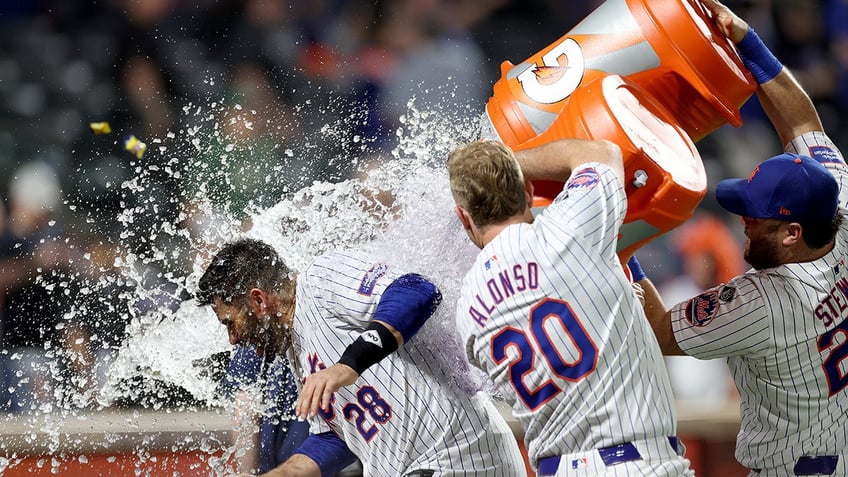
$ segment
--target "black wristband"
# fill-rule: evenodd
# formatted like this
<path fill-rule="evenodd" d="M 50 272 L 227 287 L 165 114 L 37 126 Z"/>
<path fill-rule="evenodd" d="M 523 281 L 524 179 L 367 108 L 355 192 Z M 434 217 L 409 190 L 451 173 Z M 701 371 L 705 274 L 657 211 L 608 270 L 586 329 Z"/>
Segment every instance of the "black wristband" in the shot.
<path fill-rule="evenodd" d="M 352 368 L 360 375 L 372 365 L 377 363 L 398 349 L 398 345 L 397 340 L 394 335 L 387 327 L 380 323 L 372 321 L 363 333 L 352 343 L 347 348 L 338 361 L 339 364 L 344 364 Z"/>

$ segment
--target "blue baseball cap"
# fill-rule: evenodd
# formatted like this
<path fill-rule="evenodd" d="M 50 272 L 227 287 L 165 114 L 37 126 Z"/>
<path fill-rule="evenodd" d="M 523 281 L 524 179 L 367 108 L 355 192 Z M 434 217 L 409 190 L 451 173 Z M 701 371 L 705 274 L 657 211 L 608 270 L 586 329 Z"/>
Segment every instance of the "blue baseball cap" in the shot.
<path fill-rule="evenodd" d="M 716 190 L 716 197 L 720 205 L 730 212 L 744 217 L 759 218 L 771 218 L 789 222 L 822 223 L 831 221 L 837 212 L 839 190 L 834 176 L 820 163 L 807 156 L 785 153 L 766 160 L 756 167 L 747 179 L 728 179 L 720 181 Z"/>

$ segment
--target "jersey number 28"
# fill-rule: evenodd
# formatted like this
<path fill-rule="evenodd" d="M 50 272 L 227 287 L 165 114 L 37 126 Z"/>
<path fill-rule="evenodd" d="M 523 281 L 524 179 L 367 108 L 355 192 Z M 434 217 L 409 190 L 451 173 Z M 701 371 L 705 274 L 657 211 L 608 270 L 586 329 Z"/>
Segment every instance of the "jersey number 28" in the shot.
<path fill-rule="evenodd" d="M 563 380 L 575 382 L 585 377 L 595 369 L 598 355 L 597 347 L 567 302 L 546 298 L 532 308 L 530 314 L 530 326 L 527 330 L 510 327 L 505 328 L 492 338 L 490 343 L 493 360 L 499 365 L 508 359 L 507 350 L 513 348 L 515 355 L 509 363 L 509 378 L 512 386 L 518 395 L 530 410 L 536 410 L 562 391 L 552 379 L 548 379 L 533 389 L 529 389 L 523 378 L 538 366 L 537 355 L 541 355 L 551 373 Z M 577 358 L 570 362 L 566 361 L 551 339 L 546 324 L 551 320 L 573 344 L 577 352 Z"/>

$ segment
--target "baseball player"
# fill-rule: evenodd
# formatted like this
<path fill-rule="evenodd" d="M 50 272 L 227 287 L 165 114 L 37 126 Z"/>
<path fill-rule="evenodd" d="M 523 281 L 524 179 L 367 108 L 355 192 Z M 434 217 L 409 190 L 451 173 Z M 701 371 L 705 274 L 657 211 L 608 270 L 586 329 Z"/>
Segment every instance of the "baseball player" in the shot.
<path fill-rule="evenodd" d="M 621 150 L 611 142 L 565 139 L 516 153 L 498 141 L 481 140 L 452 151 L 448 160 L 451 190 L 456 201 L 456 212 L 472 242 L 482 250 L 463 281 L 456 319 L 470 361 L 488 374 L 499 392 L 512 402 L 513 413 L 523 426 L 529 459 L 539 476 L 601 475 L 610 476 L 693 476 L 677 437 L 674 402 L 660 351 L 640 304 L 616 256 L 617 235 L 626 211 Z M 566 181 L 562 192 L 534 221 L 531 211 L 533 193 L 531 181 L 541 179 Z"/>
<path fill-rule="evenodd" d="M 741 429 L 737 439 L 736 458 L 751 471 L 750 476 L 848 475 L 848 310 L 848 227 L 842 220 L 848 201 L 848 174 L 843 157 L 825 133 L 811 99 L 744 21 L 718 2 L 706 1 L 721 31 L 736 44 L 743 61 L 758 82 L 758 98 L 784 145 L 785 153 L 761 162 L 747 178 L 720 181 L 715 192 L 720 206 L 741 217 L 747 239 L 743 254 L 753 268 L 744 274 L 666 310 L 649 283 L 645 281 L 647 312 L 665 354 L 687 354 L 701 359 L 725 357 L 741 397 Z"/>
<path fill-rule="evenodd" d="M 350 367 L 358 376 L 352 385 L 340 388 L 310 422 L 311 433 L 295 455 L 268 475 L 327 475 L 350 463 L 354 455 L 360 459 L 365 476 L 524 476 L 524 464 L 515 438 L 487 395 L 461 396 L 432 378 L 428 363 L 434 363 L 439 349 L 422 349 L 411 345 L 397 349 L 417 332 L 438 304 L 441 295 L 431 282 L 416 274 L 403 274 L 360 253 L 334 252 L 321 255 L 298 276 L 291 272 L 268 244 L 247 238 L 227 245 L 213 259 L 199 283 L 198 302 L 212 305 L 220 321 L 227 326 L 231 342 L 251 344 L 267 353 L 288 351 L 297 376 L 312 374 L 327 367 Z"/>

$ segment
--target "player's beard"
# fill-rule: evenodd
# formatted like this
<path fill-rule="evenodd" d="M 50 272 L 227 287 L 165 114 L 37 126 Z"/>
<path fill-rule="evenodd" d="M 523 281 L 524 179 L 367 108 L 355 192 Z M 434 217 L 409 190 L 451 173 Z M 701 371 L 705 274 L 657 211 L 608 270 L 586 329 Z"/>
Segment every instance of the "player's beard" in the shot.
<path fill-rule="evenodd" d="M 280 331 L 280 335 L 275 338 L 272 343 L 269 344 L 269 351 L 273 352 L 274 354 L 285 355 L 288 351 L 291 345 L 291 331 L 286 327 Z"/>
<path fill-rule="evenodd" d="M 258 355 L 265 358 L 267 360 L 273 360 L 275 353 L 272 334 L 270 326 L 269 317 L 266 315 L 261 317 L 262 319 L 258 321 L 258 325 L 255 330 L 253 330 L 251 338 L 252 344 L 255 348 Z"/>
<path fill-rule="evenodd" d="M 281 322 L 276 316 L 269 316 L 268 326 L 264 327 L 259 335 L 259 343 L 256 348 L 261 349 L 262 353 L 266 360 L 272 361 L 277 355 L 285 355 L 290 347 L 292 342 L 292 331 L 289 325 Z"/>
<path fill-rule="evenodd" d="M 749 244 L 744 254 L 744 259 L 756 270 L 761 270 L 775 267 L 781 264 L 779 256 L 779 252 L 778 245 L 771 239 L 771 235 L 764 238 L 755 239 L 749 239 Z"/>

